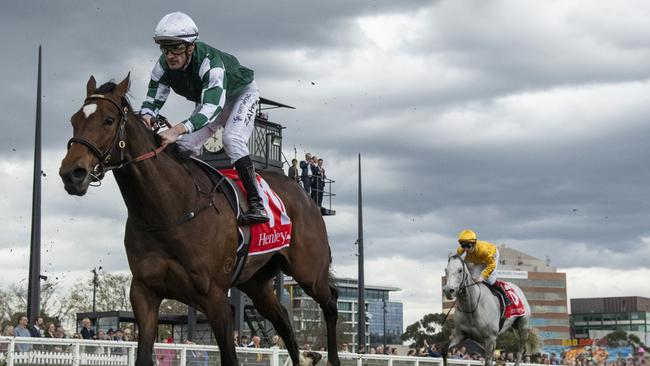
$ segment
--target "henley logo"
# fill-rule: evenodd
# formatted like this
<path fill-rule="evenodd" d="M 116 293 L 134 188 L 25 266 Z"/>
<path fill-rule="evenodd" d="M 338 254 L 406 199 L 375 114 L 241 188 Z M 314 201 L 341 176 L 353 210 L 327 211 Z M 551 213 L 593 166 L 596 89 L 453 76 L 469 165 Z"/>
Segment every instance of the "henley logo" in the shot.
<path fill-rule="evenodd" d="M 289 239 L 290 234 L 283 232 L 273 231 L 273 233 L 266 233 L 262 232 L 259 236 L 259 245 L 262 246 L 286 243 Z"/>

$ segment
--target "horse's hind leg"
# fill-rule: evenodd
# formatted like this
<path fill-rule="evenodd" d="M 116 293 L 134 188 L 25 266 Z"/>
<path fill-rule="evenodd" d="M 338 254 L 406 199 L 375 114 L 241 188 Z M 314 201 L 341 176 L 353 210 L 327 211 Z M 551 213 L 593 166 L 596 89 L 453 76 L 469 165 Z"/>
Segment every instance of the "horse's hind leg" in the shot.
<path fill-rule="evenodd" d="M 338 318 L 338 309 L 337 305 L 338 295 L 338 291 L 334 285 L 329 272 L 328 266 L 323 273 L 311 272 L 311 281 L 307 280 L 297 273 L 293 274 L 294 279 L 300 284 L 301 288 L 319 304 L 322 309 L 327 329 L 327 341 L 328 363 L 334 366 L 340 366 L 340 361 L 338 355 L 337 346 L 336 326 Z M 313 278 L 314 274 L 318 277 Z"/>
<path fill-rule="evenodd" d="M 273 281 L 257 279 L 255 277 L 242 285 L 237 286 L 250 297 L 259 313 L 270 321 L 277 332 L 284 342 L 294 365 L 300 365 L 298 347 L 287 311 L 281 304 L 273 291 Z"/>
<path fill-rule="evenodd" d="M 515 366 L 519 366 L 521 362 L 522 357 L 526 352 L 526 346 L 529 333 L 528 322 L 528 317 L 520 317 L 514 322 L 513 327 L 517 329 L 518 334 L 519 338 L 519 344 L 518 351 L 516 355 Z"/>

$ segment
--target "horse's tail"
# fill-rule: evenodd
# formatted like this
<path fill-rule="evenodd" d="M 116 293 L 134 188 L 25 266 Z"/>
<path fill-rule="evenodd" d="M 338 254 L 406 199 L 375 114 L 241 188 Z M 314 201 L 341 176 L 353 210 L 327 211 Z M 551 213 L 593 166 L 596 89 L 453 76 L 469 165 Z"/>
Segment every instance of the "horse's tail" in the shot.
<path fill-rule="evenodd" d="M 332 294 L 337 300 L 338 298 L 339 291 L 338 288 L 337 283 L 338 283 L 337 279 L 333 273 L 331 267 L 328 271 L 328 283 Z"/>

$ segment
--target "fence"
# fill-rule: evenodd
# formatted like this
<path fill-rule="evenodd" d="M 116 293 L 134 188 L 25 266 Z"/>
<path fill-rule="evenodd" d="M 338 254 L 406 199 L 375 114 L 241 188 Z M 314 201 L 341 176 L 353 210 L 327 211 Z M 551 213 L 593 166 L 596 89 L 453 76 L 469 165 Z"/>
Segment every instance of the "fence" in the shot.
<path fill-rule="evenodd" d="M 0 365 L 5 366 L 69 365 L 78 366 L 134 366 L 137 342 L 122 342 L 42 338 L 0 337 Z M 156 343 L 153 354 L 156 365 L 183 366 L 220 366 L 219 351 L 217 346 L 178 344 L 168 344 Z M 442 366 L 442 359 L 421 357 L 344 353 L 339 353 L 342 366 Z M 288 366 L 292 364 L 286 350 L 262 348 L 236 348 L 240 365 L 263 366 Z M 478 361 L 450 359 L 448 364 L 458 366 L 484 365 Z M 318 365 L 327 365 L 327 354 L 320 351 L 323 358 Z"/>

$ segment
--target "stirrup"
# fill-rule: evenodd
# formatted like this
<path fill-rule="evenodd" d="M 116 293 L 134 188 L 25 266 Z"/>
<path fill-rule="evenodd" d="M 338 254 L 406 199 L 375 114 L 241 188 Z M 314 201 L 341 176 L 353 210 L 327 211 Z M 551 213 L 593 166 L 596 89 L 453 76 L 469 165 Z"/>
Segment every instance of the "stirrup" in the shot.
<path fill-rule="evenodd" d="M 258 205 L 253 204 L 243 215 L 245 221 L 249 223 L 265 223 L 269 221 L 268 215 L 263 207 L 254 207 Z"/>

